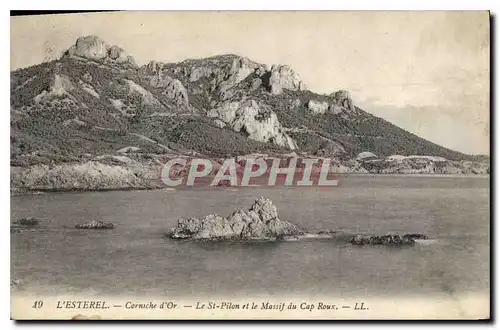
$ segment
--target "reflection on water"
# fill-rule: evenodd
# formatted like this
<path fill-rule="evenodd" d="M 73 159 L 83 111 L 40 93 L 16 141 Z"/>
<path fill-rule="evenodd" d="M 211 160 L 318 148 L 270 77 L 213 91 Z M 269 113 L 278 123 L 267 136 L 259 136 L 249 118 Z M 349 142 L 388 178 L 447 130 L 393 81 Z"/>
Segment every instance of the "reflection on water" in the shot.
<path fill-rule="evenodd" d="M 13 197 L 11 201 L 12 219 L 28 216 L 40 217 L 43 222 L 39 229 L 11 234 L 11 277 L 23 281 L 16 290 L 41 294 L 86 294 L 196 296 L 210 296 L 254 294 L 333 294 L 337 295 L 424 294 L 435 292 L 450 294 L 457 292 L 489 290 L 489 178 L 435 178 L 354 176 L 343 178 L 339 187 L 321 188 L 294 188 L 192 189 L 169 191 L 145 191 L 78 193 L 61 193 Z M 341 237 L 334 239 L 309 239 L 286 242 L 208 242 L 174 241 L 163 237 L 164 233 L 175 225 L 179 216 L 201 216 L 210 213 L 228 214 L 237 208 L 248 208 L 259 195 L 271 198 L 278 207 L 281 218 L 310 231 L 336 229 L 349 233 L 425 233 L 432 241 L 403 248 L 352 246 Z M 73 229 L 75 224 L 92 219 L 114 222 L 115 230 L 89 231 Z"/>

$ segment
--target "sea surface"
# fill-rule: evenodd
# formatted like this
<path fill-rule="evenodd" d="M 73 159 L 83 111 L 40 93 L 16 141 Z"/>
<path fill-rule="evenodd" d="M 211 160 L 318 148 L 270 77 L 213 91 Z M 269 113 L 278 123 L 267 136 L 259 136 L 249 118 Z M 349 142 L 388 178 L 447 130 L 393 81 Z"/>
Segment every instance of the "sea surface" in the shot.
<path fill-rule="evenodd" d="M 43 220 L 39 228 L 11 234 L 11 279 L 19 280 L 21 284 L 12 289 L 17 293 L 48 295 L 66 294 L 128 296 L 208 297 L 249 295 L 327 295 L 344 296 L 417 295 L 467 293 L 488 293 L 490 288 L 490 240 L 490 178 L 463 177 L 393 176 L 351 175 L 339 177 L 339 187 L 283 187 L 205 188 L 147 191 L 121 191 L 74 193 L 54 193 L 11 197 L 11 222 L 21 217 L 34 216 Z M 336 230 L 342 233 L 337 238 L 274 242 L 211 242 L 177 241 L 164 237 L 164 233 L 175 226 L 178 217 L 189 216 L 197 217 L 213 213 L 227 215 L 240 208 L 248 209 L 259 196 L 270 197 L 278 208 L 280 218 L 298 225 L 307 231 Z M 399 233 L 424 233 L 431 239 L 411 247 L 354 246 L 346 242 L 346 235 L 356 233 L 376 234 Z M 117 227 L 112 230 L 76 230 L 74 225 L 92 219 L 113 222 Z"/>

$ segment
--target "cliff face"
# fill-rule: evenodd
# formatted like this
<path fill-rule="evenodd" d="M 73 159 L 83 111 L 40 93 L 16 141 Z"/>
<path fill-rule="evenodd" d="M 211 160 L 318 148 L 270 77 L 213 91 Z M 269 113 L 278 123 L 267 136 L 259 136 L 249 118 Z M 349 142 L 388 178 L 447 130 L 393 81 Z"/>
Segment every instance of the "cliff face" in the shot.
<path fill-rule="evenodd" d="M 333 91 L 328 95 L 319 95 L 307 90 L 297 72 L 285 65 L 266 66 L 237 55 L 223 55 L 174 63 L 151 62 L 141 67 L 137 66 L 133 58 L 118 46 L 110 45 L 96 36 L 80 37 L 58 60 L 11 72 L 11 165 L 23 171 L 32 166 L 47 166 L 54 171 L 57 166 L 81 166 L 99 156 L 119 154 L 126 147 L 142 159 L 155 159 L 166 153 L 185 154 L 196 152 L 206 157 L 226 157 L 260 152 L 275 155 L 288 153 L 292 150 L 305 157 L 313 156 L 332 157 L 342 162 L 350 161 L 363 151 L 370 151 L 383 158 L 394 154 L 442 156 L 452 161 L 468 160 L 473 161 L 472 157 L 441 147 L 405 131 L 358 108 L 347 91 Z"/>

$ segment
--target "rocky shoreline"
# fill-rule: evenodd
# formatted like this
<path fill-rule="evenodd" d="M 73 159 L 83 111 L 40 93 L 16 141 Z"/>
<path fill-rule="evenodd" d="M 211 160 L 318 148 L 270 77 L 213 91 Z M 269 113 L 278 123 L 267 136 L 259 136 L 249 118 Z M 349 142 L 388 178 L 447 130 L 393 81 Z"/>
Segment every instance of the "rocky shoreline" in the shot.
<path fill-rule="evenodd" d="M 93 157 L 88 157 L 79 162 L 72 162 L 57 164 L 38 164 L 27 166 L 11 166 L 11 195 L 22 195 L 38 191 L 43 192 L 104 191 L 113 190 L 142 190 L 166 188 L 160 177 L 162 165 L 172 158 L 181 157 L 188 161 L 194 158 L 200 158 L 204 156 L 168 155 L 163 157 L 152 155 L 130 154 L 126 155 L 104 155 Z M 464 161 L 458 162 L 436 157 L 398 156 L 392 156 L 384 159 L 359 160 L 351 160 L 343 161 L 335 159 L 331 159 L 330 173 L 340 175 L 359 174 L 382 175 L 414 175 L 469 176 L 489 176 L 489 164 L 476 162 Z M 300 159 L 306 159 L 315 158 L 310 155 L 294 154 L 292 155 L 247 155 L 235 157 L 236 160 L 250 158 L 261 159 L 268 163 L 277 158 L 286 161 L 293 157 Z M 207 158 L 216 166 L 221 166 L 223 159 L 215 158 Z M 186 176 L 184 172 L 178 176 Z M 222 187 L 231 185 L 218 185 Z"/>

